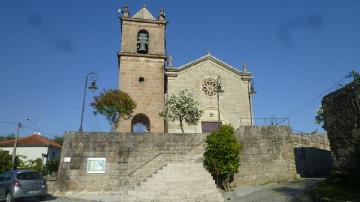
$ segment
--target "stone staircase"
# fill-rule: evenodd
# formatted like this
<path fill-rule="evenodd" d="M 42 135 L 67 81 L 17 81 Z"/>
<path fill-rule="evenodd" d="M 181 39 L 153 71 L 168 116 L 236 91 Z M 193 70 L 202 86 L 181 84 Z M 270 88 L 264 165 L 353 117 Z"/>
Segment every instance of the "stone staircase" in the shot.
<path fill-rule="evenodd" d="M 191 202 L 202 201 L 209 202 L 220 202 L 224 201 L 222 195 L 216 187 L 215 182 L 210 174 L 203 166 L 203 156 L 204 148 L 203 144 L 200 144 L 191 151 L 176 160 L 168 162 L 164 167 L 148 178 L 137 186 L 133 187 L 128 190 L 126 199 L 123 201 L 159 202 L 178 201 Z"/>

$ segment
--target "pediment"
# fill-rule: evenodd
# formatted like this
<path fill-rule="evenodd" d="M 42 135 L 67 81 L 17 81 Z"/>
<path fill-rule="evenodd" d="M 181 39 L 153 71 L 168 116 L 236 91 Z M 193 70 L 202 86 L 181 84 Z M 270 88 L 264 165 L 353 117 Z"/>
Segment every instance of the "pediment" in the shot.
<path fill-rule="evenodd" d="M 151 20 L 155 20 L 155 19 L 148 9 L 145 7 L 141 8 L 132 18 L 143 19 Z"/>
<path fill-rule="evenodd" d="M 202 65 L 200 64 L 210 63 L 215 64 L 211 66 L 226 70 L 231 73 L 244 79 L 251 79 L 252 74 L 250 73 L 252 72 L 243 72 L 232 66 L 209 54 L 206 55 L 194 61 L 188 63 L 178 68 L 167 68 L 165 73 L 169 76 L 176 76 L 177 74 L 181 74 L 190 71 L 194 68 L 195 68 Z"/>

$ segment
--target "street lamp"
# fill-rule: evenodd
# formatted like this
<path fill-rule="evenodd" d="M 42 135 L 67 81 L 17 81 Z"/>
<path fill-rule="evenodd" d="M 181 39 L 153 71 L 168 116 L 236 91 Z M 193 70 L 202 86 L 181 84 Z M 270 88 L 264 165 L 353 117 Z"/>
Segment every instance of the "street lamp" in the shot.
<path fill-rule="evenodd" d="M 219 97 L 219 93 L 221 93 L 225 91 L 222 89 L 220 76 L 218 76 L 217 79 L 217 87 L 216 91 L 217 95 L 217 100 L 218 116 L 218 121 L 220 127 L 220 110 Z"/>
<path fill-rule="evenodd" d="M 20 120 L 17 124 L 16 122 L 17 126 L 17 133 L 15 137 L 13 149 L 12 158 L 12 170 L 16 169 L 15 168 L 15 164 L 16 154 L 17 145 L 20 129 L 21 127 L 22 129 L 23 125 L 21 121 Z M 30 121 L 31 121 L 31 118 L 28 118 L 25 120 Z"/>
<path fill-rule="evenodd" d="M 249 80 L 248 87 L 248 96 L 249 102 L 250 118 L 250 122 L 252 127 L 253 125 L 253 119 L 252 104 L 252 95 L 253 97 L 256 93 L 253 82 L 249 83 L 251 82 Z"/>
<path fill-rule="evenodd" d="M 82 132 L 83 130 L 82 126 L 83 124 L 83 119 L 85 104 L 86 93 L 87 89 L 89 89 L 93 92 L 97 89 L 96 82 L 98 80 L 98 76 L 97 74 L 93 72 L 89 72 L 86 76 L 85 81 L 84 91 L 83 98 L 82 109 L 81 116 L 81 120 L 80 125 L 79 132 Z M 88 84 L 89 79 L 91 80 L 91 84 L 88 88 Z"/>

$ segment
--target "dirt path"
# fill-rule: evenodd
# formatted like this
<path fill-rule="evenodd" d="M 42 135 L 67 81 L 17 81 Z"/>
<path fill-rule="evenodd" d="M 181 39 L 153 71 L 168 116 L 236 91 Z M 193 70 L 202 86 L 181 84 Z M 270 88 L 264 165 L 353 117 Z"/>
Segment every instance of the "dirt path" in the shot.
<path fill-rule="evenodd" d="M 231 201 L 234 202 L 311 202 L 311 198 L 304 193 L 305 189 L 309 188 L 315 184 L 323 180 L 318 178 L 314 179 L 307 178 L 309 179 L 302 179 L 298 181 L 284 183 L 278 184 L 270 184 L 261 186 L 249 187 L 244 187 L 238 188 L 233 192 L 225 193 L 225 202 Z"/>

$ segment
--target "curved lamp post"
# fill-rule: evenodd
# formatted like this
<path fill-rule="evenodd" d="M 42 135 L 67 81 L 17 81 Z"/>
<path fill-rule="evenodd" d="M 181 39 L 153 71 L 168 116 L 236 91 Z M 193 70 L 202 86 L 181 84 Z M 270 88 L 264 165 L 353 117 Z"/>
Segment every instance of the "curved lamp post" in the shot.
<path fill-rule="evenodd" d="M 83 130 L 83 126 L 82 128 L 83 123 L 83 119 L 85 104 L 86 93 L 87 89 L 90 89 L 93 93 L 96 89 L 97 91 L 96 81 L 98 80 L 98 76 L 97 74 L 93 72 L 89 72 L 86 76 L 85 81 L 84 91 L 83 98 L 82 109 L 81 116 L 81 120 L 80 125 L 79 132 L 82 132 Z M 91 85 L 88 87 L 89 78 L 91 81 Z"/>
<path fill-rule="evenodd" d="M 216 91 L 217 95 L 217 101 L 218 117 L 218 122 L 219 126 L 221 125 L 220 122 L 221 122 L 220 117 L 220 106 L 219 93 L 223 93 L 225 91 L 222 89 L 221 80 L 220 76 L 218 76 L 217 79 L 217 87 Z"/>
<path fill-rule="evenodd" d="M 254 83 L 249 81 L 248 86 L 248 96 L 249 102 L 250 118 L 250 123 L 252 127 L 254 123 L 253 117 L 252 106 L 252 96 L 253 96 L 258 92 L 256 92 L 254 87 Z"/>

